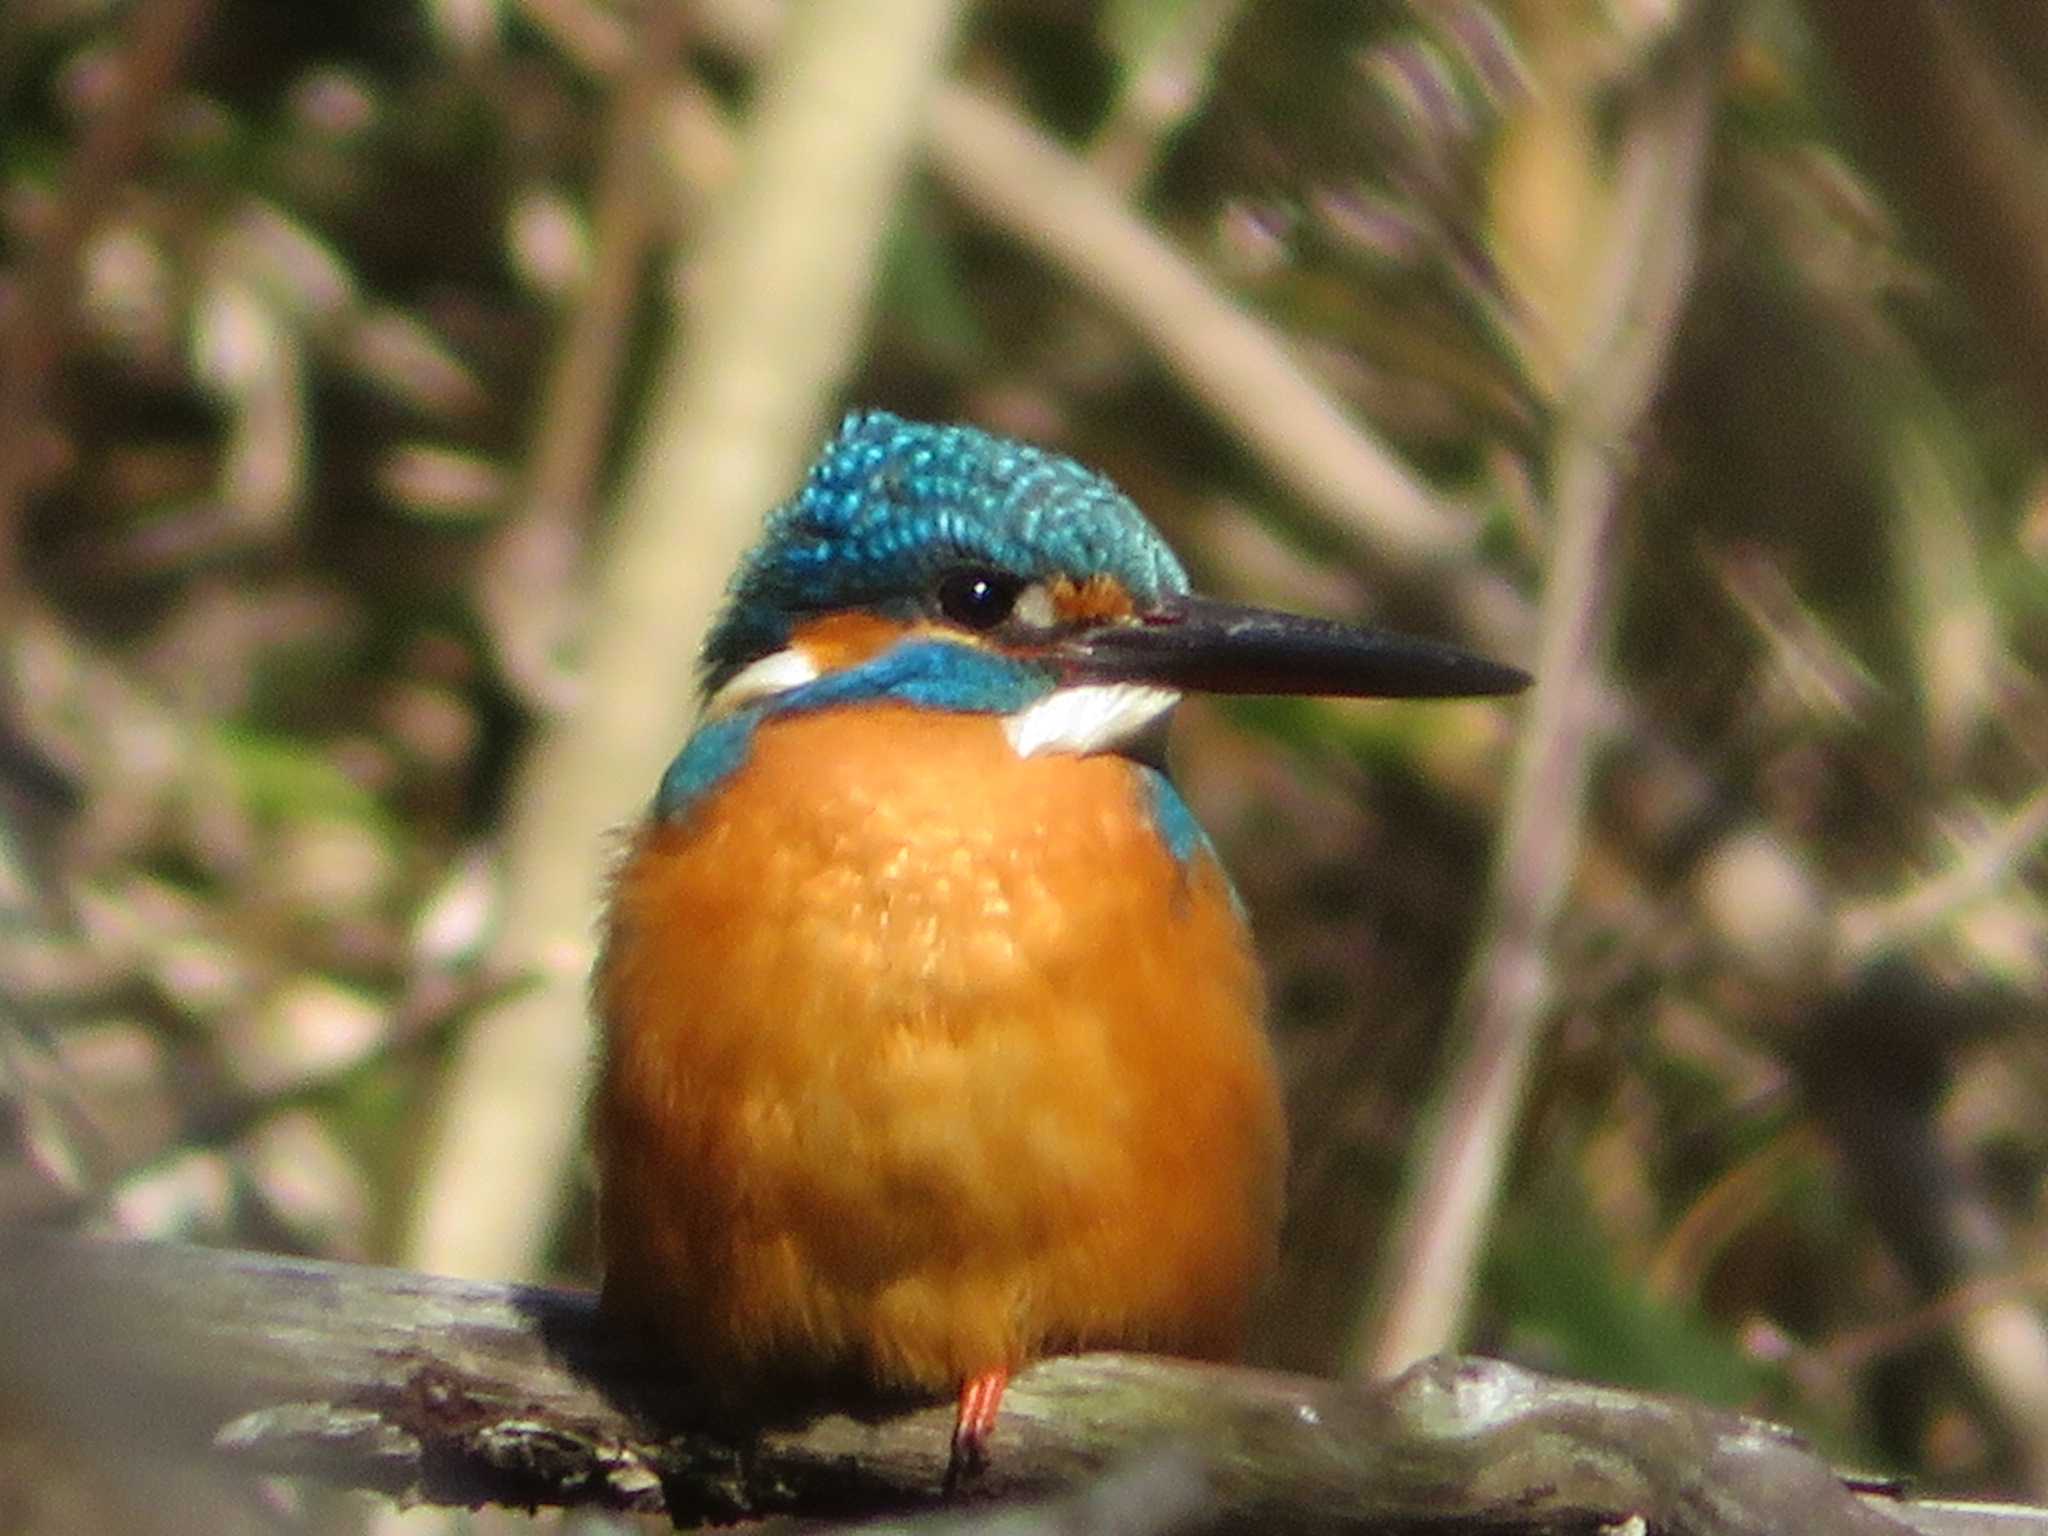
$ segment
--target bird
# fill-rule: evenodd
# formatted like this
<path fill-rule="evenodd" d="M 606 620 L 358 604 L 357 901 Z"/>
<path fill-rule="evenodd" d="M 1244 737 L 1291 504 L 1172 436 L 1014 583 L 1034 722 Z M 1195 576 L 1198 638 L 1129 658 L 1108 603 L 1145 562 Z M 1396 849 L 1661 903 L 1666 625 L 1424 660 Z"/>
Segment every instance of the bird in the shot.
<path fill-rule="evenodd" d="M 1163 768 L 1164 727 L 1185 692 L 1411 697 L 1504 695 L 1525 686 L 1527 674 L 1444 643 L 1204 598 L 1138 507 L 1106 478 L 1060 454 L 965 425 L 926 424 L 873 409 L 850 414 L 740 564 L 702 650 L 700 714 L 613 870 L 591 990 L 602 1041 L 594 1108 L 602 1314 L 733 1402 L 777 1400 L 836 1382 L 955 1400 L 946 1486 L 984 1466 L 1010 1374 L 1042 1356 L 1106 1347 L 1227 1361 L 1243 1350 L 1252 1302 L 1275 1257 L 1287 1140 L 1248 923 L 1214 848 Z"/>

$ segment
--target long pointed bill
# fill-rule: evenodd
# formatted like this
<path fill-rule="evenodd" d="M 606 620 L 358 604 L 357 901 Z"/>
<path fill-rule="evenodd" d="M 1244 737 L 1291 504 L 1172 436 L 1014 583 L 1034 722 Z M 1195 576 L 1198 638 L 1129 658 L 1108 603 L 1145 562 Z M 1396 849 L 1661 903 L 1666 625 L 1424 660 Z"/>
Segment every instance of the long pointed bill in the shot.
<path fill-rule="evenodd" d="M 1174 598 L 1136 622 L 1104 625 L 1080 632 L 1053 648 L 1068 678 L 1077 683 L 1142 683 L 1180 691 L 1243 694 L 1408 698 L 1484 696 L 1518 692 L 1532 681 L 1527 673 L 1448 644 L 1317 618 L 1187 596 Z"/>

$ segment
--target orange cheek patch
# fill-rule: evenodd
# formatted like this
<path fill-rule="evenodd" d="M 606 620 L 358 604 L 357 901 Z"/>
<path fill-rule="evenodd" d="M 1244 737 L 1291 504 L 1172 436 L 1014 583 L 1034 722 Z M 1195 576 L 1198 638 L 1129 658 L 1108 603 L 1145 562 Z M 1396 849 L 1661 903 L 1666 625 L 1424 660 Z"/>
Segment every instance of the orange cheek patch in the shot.
<path fill-rule="evenodd" d="M 1055 613 L 1061 621 L 1091 623 L 1130 617 L 1135 611 L 1133 600 L 1123 585 L 1112 576 L 1096 573 L 1077 585 L 1068 577 L 1056 577 L 1050 585 L 1049 591 Z"/>
<path fill-rule="evenodd" d="M 847 612 L 830 615 L 800 626 L 792 634 L 791 645 L 809 657 L 821 675 L 858 665 L 888 650 L 910 632 L 912 626 L 868 613 Z"/>

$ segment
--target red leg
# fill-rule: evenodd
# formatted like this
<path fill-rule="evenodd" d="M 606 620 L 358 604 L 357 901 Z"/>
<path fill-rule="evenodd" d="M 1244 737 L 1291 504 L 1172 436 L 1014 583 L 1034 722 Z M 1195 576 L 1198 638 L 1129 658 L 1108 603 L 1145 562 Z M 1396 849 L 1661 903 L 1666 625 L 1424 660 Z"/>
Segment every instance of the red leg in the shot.
<path fill-rule="evenodd" d="M 950 1494 L 963 1478 L 978 1473 L 987 1463 L 989 1442 L 996 1427 L 1002 1397 L 1009 1378 L 1008 1368 L 996 1368 L 969 1378 L 960 1389 L 945 1488 Z"/>

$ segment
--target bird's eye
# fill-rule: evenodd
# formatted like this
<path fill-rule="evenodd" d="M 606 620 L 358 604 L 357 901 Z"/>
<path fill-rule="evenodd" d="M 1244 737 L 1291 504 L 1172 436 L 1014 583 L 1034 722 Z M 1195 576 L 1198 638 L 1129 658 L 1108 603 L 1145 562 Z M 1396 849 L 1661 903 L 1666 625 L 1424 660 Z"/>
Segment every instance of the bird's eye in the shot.
<path fill-rule="evenodd" d="M 1009 619 L 1026 584 L 1015 576 L 987 569 L 971 568 L 951 572 L 941 579 L 937 593 L 940 610 L 947 619 L 968 629 L 983 631 L 992 629 Z"/>

